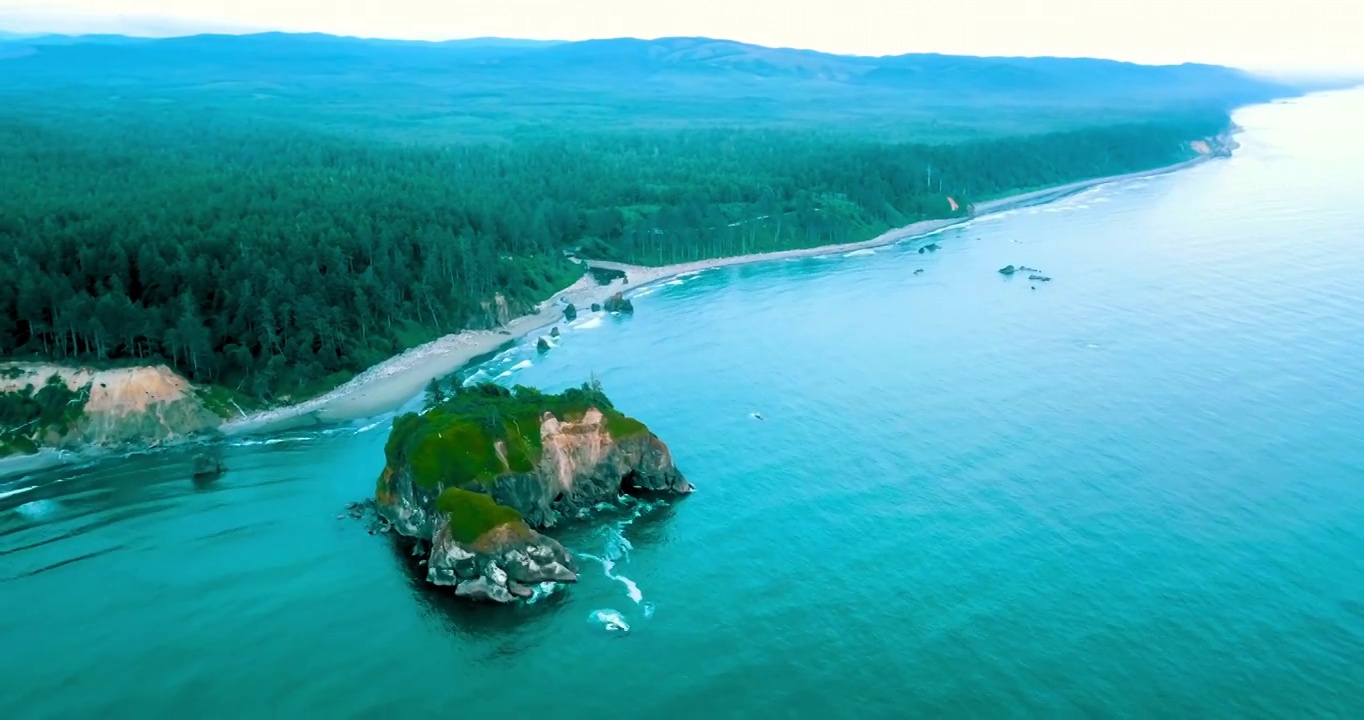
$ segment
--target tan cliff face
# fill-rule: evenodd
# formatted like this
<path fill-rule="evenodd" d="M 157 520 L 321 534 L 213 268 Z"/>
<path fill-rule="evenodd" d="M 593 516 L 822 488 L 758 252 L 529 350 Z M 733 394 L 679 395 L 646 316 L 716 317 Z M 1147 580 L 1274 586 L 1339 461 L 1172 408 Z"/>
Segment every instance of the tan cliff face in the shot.
<path fill-rule="evenodd" d="M 610 434 L 606 431 L 603 414 L 595 408 L 590 408 L 578 422 L 559 421 L 553 414 L 545 413 L 542 417 L 541 427 L 542 455 L 539 467 L 542 477 L 559 493 L 572 494 L 576 478 L 583 468 L 592 468 L 598 465 L 615 444 Z"/>
<path fill-rule="evenodd" d="M 128 443 L 157 443 L 217 429 L 222 420 L 207 408 L 195 393 L 191 383 L 164 365 L 101 370 L 39 363 L 9 363 L 0 367 L 13 370 L 0 376 L 0 393 L 21 391 L 27 386 L 40 387 L 56 374 L 71 391 L 89 389 L 80 419 L 64 437 L 41 437 L 43 444 L 70 448 L 85 445 L 116 445 Z"/>
<path fill-rule="evenodd" d="M 623 492 L 646 491 L 689 493 L 692 488 L 675 466 L 667 446 L 646 428 L 613 429 L 607 417 L 595 408 L 590 408 L 579 418 L 571 420 L 558 418 L 548 412 L 542 415 L 540 433 L 542 451 L 533 473 L 509 473 L 498 478 L 490 492 L 499 503 L 518 509 L 532 525 L 547 526 L 555 524 L 558 517 L 582 510 L 604 501 L 613 501 Z"/>

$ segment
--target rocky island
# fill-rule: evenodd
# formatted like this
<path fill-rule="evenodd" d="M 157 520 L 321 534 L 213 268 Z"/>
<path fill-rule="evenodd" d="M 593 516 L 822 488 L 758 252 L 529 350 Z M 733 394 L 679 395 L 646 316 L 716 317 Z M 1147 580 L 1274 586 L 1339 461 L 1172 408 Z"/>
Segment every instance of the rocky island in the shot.
<path fill-rule="evenodd" d="M 433 584 L 453 587 L 457 596 L 503 603 L 531 595 L 535 583 L 577 581 L 577 566 L 571 554 L 556 541 L 537 532 L 625 493 L 689 493 L 693 488 L 674 465 L 668 447 L 643 424 L 617 411 L 598 385 L 589 384 L 554 395 L 519 386 L 513 390 L 488 384 L 456 389 L 450 397 L 435 396 L 423 414 L 413 413 L 397 418 L 386 445 L 386 465 L 379 478 L 375 497 L 379 514 L 426 557 L 427 579 Z"/>

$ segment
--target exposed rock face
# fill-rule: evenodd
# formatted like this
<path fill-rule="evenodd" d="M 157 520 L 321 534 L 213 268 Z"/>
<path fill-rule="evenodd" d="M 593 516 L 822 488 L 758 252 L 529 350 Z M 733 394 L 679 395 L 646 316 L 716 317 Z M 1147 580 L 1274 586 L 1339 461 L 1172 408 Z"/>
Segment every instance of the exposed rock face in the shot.
<path fill-rule="evenodd" d="M 483 301 L 480 305 L 483 311 L 484 321 L 489 327 L 502 327 L 509 323 L 513 315 L 512 309 L 505 296 L 500 293 L 495 293 L 491 299 Z"/>
<path fill-rule="evenodd" d="M 453 586 L 458 597 L 504 603 L 533 593 L 532 586 L 546 582 L 575 583 L 578 569 L 570 553 L 560 543 L 535 531 L 626 492 L 690 493 L 693 487 L 676 468 L 666 445 L 641 424 L 602 404 L 607 410 L 577 404 L 584 395 L 509 395 L 464 394 L 422 416 L 410 415 L 397 420 L 387 448 L 388 462 L 378 482 L 375 499 L 379 513 L 402 535 L 429 550 L 426 579 L 436 585 Z M 541 410 L 534 438 L 516 434 L 536 428 L 535 415 L 525 416 L 525 407 L 557 407 L 559 414 Z M 489 430 L 486 418 L 495 414 L 503 431 Z"/>
<path fill-rule="evenodd" d="M 617 292 L 610 298 L 608 298 L 602 306 L 607 312 L 620 313 L 624 313 L 628 314 L 633 313 L 633 305 L 631 301 L 623 297 L 622 293 Z"/>
<path fill-rule="evenodd" d="M 535 472 L 502 475 L 497 480 L 491 494 L 499 503 L 516 509 L 533 525 L 545 527 L 553 525 L 558 517 L 618 496 L 621 492 L 644 491 L 690 493 L 692 488 L 675 466 L 667 446 L 648 430 L 617 439 L 608 431 L 603 413 L 592 407 L 577 421 L 561 421 L 546 412 L 541 421 L 542 454 Z"/>
<path fill-rule="evenodd" d="M 0 393 L 25 392 L 27 387 L 40 388 L 55 376 L 66 389 L 76 393 L 78 407 L 73 406 L 71 418 L 60 431 L 50 428 L 37 434 L 34 440 L 37 446 L 75 448 L 92 445 L 113 446 L 162 443 L 216 430 L 223 420 L 208 408 L 189 381 L 163 365 L 100 370 L 35 363 L 12 363 L 0 366 Z"/>

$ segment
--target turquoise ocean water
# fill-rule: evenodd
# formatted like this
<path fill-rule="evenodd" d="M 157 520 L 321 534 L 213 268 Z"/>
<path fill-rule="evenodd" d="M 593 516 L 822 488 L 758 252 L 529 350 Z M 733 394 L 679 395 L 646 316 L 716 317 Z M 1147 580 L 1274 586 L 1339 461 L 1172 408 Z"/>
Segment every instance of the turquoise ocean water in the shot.
<path fill-rule="evenodd" d="M 228 445 L 229 474 L 212 484 L 190 482 L 188 454 L 171 452 L 0 479 L 0 717 L 694 717 L 1259 717 L 1364 715 L 1364 142 L 1357 142 L 1364 95 L 1357 90 L 1244 109 L 1237 157 L 1165 176 L 1099 187 L 1054 203 L 992 216 L 935 236 L 942 250 L 920 255 L 921 240 L 870 252 L 717 270 L 639 291 L 635 318 L 582 318 L 545 357 L 523 345 L 489 362 L 487 376 L 556 389 L 598 375 L 618 405 L 662 435 L 699 492 L 666 507 L 617 513 L 555 532 L 574 551 L 615 561 L 585 559 L 582 583 L 525 607 L 471 607 L 425 587 L 394 543 L 337 514 L 372 492 L 389 420 Z M 623 637 L 587 620 L 594 610 L 616 609 L 634 628 Z M 1009 263 L 1042 269 L 1050 284 L 997 274 Z"/>

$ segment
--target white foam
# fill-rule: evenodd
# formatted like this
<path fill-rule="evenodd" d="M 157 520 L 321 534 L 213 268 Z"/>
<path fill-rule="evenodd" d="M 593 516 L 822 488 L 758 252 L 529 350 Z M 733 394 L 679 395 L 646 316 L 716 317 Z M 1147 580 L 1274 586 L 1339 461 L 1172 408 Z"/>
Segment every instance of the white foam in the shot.
<path fill-rule="evenodd" d="M 637 604 L 641 603 L 643 599 L 643 594 L 635 582 L 628 578 L 620 575 L 616 575 L 612 577 L 626 586 L 627 590 L 627 595 Z"/>
<path fill-rule="evenodd" d="M 533 604 L 539 600 L 550 596 L 561 589 L 561 584 L 550 581 L 540 583 L 532 587 L 532 596 L 525 601 L 529 604 Z"/>
<path fill-rule="evenodd" d="M 855 250 L 844 254 L 843 257 L 854 257 L 867 256 L 876 254 L 876 249 L 865 248 L 863 249 Z"/>
<path fill-rule="evenodd" d="M 0 492 L 0 499 L 2 499 L 30 491 L 36 488 L 36 486 L 29 486 L 7 491 Z"/>
<path fill-rule="evenodd" d="M 239 441 L 234 444 L 240 447 L 267 446 L 304 439 L 297 437 L 281 437 L 279 438 L 255 439 L 247 439 Z"/>
<path fill-rule="evenodd" d="M 525 359 L 511 367 L 511 371 L 523 370 L 529 368 L 533 366 L 533 362 L 529 359 Z M 548 341 L 550 345 L 554 345 L 553 341 Z"/>
<path fill-rule="evenodd" d="M 599 315 L 586 320 L 574 326 L 576 329 L 585 330 L 594 329 L 600 327 L 602 323 L 602 319 Z"/>
<path fill-rule="evenodd" d="M 626 633 L 630 632 L 630 627 L 623 617 L 618 611 L 611 609 L 599 609 L 591 612 L 588 617 L 588 622 L 601 625 L 606 631 L 611 632 L 620 631 Z"/>
<path fill-rule="evenodd" d="M 643 603 L 643 614 L 645 619 L 650 619 L 655 615 L 656 605 L 652 602 Z"/>
<path fill-rule="evenodd" d="M 358 429 L 355 434 L 359 435 L 370 431 L 389 421 L 389 417 L 385 416 L 378 420 L 377 420 Z"/>
<path fill-rule="evenodd" d="M 462 386 L 466 387 L 486 381 L 489 377 L 484 369 L 480 368 L 462 382 Z"/>
<path fill-rule="evenodd" d="M 512 372 L 509 370 L 501 373 L 493 379 L 498 380 L 504 379 L 511 376 Z"/>

